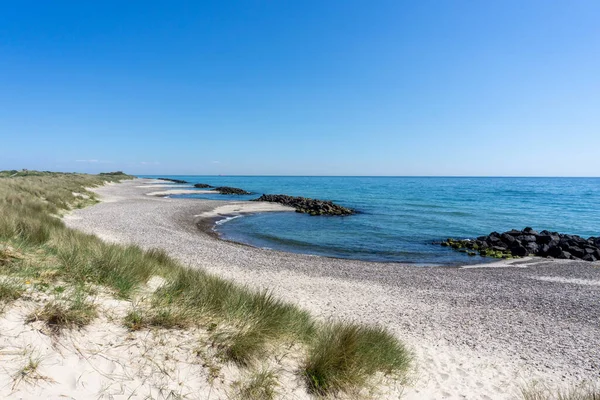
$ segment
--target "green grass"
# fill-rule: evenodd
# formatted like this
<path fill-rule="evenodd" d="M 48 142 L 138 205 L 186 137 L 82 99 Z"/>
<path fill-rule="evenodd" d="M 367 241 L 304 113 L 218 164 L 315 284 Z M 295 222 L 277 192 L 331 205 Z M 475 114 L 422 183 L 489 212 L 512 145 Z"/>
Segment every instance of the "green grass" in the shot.
<path fill-rule="evenodd" d="M 22 296 L 24 290 L 23 286 L 11 281 L 7 280 L 0 280 L 0 305 L 9 303 L 18 299 Z"/>
<path fill-rule="evenodd" d="M 42 321 L 55 332 L 59 332 L 64 329 L 81 328 L 91 323 L 97 316 L 96 306 L 87 300 L 85 292 L 77 291 L 70 300 L 62 299 L 55 299 L 45 304 L 42 308 L 37 310 L 29 316 L 28 322 L 37 321 Z"/>
<path fill-rule="evenodd" d="M 543 385 L 535 384 L 522 388 L 521 393 L 523 400 L 600 400 L 600 389 L 592 383 L 584 382 L 579 385 L 573 386 L 569 389 L 555 390 L 549 388 Z"/>
<path fill-rule="evenodd" d="M 309 347 L 308 354 L 303 370 L 307 385 L 312 393 L 320 395 L 368 386 L 370 379 L 378 373 L 390 375 L 406 372 L 410 365 L 411 355 L 403 345 L 383 328 L 365 326 L 361 325 L 334 322 L 326 325 L 319 330 L 315 339 Z"/>
<path fill-rule="evenodd" d="M 236 390 L 235 393 L 234 398 L 242 400 L 273 400 L 277 394 L 276 389 L 279 385 L 276 374 L 268 369 L 262 369 L 260 370 L 251 372 L 245 379 L 235 382 L 234 386 Z"/>
<path fill-rule="evenodd" d="M 161 250 L 145 250 L 137 246 L 105 243 L 97 237 L 67 228 L 59 217 L 73 209 L 97 202 L 96 196 L 86 188 L 131 178 L 124 174 L 88 175 L 29 171 L 17 172 L 0 172 L 0 242 L 11 246 L 23 257 L 15 258 L 0 254 L 0 273 L 33 280 L 41 288 L 48 288 L 53 282 L 60 281 L 63 289 L 55 292 L 64 298 L 69 291 L 63 287 L 99 286 L 111 291 L 117 298 L 132 299 L 152 276 L 161 276 L 166 282 L 146 302 L 130 312 L 122 322 L 132 331 L 152 327 L 168 329 L 184 329 L 191 326 L 198 326 L 210 332 L 212 341 L 222 359 L 246 368 L 276 353 L 282 345 L 297 345 L 308 350 L 301 373 L 306 377 L 307 388 L 314 393 L 323 394 L 342 392 L 365 385 L 379 373 L 400 376 L 408 369 L 410 357 L 400 342 L 383 329 L 344 323 L 319 323 L 305 310 L 278 300 L 268 292 L 258 292 L 197 269 L 185 268 Z M 60 299 L 49 302 L 31 317 L 44 321 L 53 329 L 82 327 L 92 321 L 97 312 L 81 293 L 71 301 Z"/>

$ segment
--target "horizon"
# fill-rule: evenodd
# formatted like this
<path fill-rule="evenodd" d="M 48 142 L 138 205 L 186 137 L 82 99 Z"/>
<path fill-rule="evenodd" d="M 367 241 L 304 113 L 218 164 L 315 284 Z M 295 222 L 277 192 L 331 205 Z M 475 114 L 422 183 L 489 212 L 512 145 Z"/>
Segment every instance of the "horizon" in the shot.
<path fill-rule="evenodd" d="M 549 178 L 587 179 L 599 179 L 600 176 L 511 176 L 491 175 L 487 176 L 479 175 L 255 175 L 233 174 L 178 174 L 128 174 L 137 177 L 183 177 L 189 176 L 200 177 L 225 177 L 229 176 L 240 177 L 336 177 L 349 178 L 353 177 L 362 178 L 525 178 L 523 179 L 540 178 L 542 179 Z"/>
<path fill-rule="evenodd" d="M 471 177 L 597 177 L 600 173 L 600 75 L 600 30 L 597 25 L 600 3 L 592 1 L 547 3 L 540 0 L 473 3 L 466 0 L 412 3 L 385 1 L 375 4 L 353 0 L 291 4 L 248 1 L 242 6 L 222 3 L 168 4 L 108 1 L 96 4 L 27 2 L 0 6 L 0 58 L 0 137 L 3 152 L 0 170 L 24 166 L 31 169 L 96 173 L 109 170 L 131 171 L 135 175 L 342 176 Z"/>

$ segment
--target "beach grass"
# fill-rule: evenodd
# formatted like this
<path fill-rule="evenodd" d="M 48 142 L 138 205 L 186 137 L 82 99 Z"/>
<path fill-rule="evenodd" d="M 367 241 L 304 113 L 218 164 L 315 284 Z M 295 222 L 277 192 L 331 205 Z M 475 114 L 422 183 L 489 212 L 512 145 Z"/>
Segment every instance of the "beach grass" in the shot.
<path fill-rule="evenodd" d="M 521 396 L 523 400 L 600 400 L 600 389 L 594 384 L 590 382 L 582 382 L 581 384 L 573 386 L 567 389 L 553 389 L 537 382 L 536 383 L 526 386 L 521 389 Z"/>
<path fill-rule="evenodd" d="M 307 385 L 311 392 L 321 395 L 343 391 L 353 388 L 358 389 L 365 386 L 374 375 L 378 373 L 389 376 L 407 370 L 410 364 L 411 354 L 399 341 L 383 328 L 336 322 L 330 322 L 321 327 L 309 347 L 308 354 L 303 369 Z"/>
<path fill-rule="evenodd" d="M 277 299 L 268 292 L 255 291 L 203 271 L 184 267 L 162 250 L 144 250 L 138 246 L 107 243 L 95 236 L 67 228 L 60 218 L 71 210 L 97 203 L 96 194 L 86 189 L 132 177 L 119 173 L 98 175 L 68 174 L 30 171 L 17 173 L 0 171 L 0 242 L 5 250 L 0 255 L 0 275 L 15 276 L 33 281 L 42 286 L 58 281 L 76 290 L 64 289 L 71 297 L 59 296 L 33 313 L 30 319 L 43 321 L 55 331 L 86 326 L 98 313 L 83 287 L 103 287 L 119 299 L 132 299 L 154 277 L 160 277 L 165 283 L 149 295 L 147 301 L 131 310 L 122 322 L 131 331 L 153 327 L 165 329 L 183 329 L 195 325 L 210 331 L 211 342 L 223 360 L 244 367 L 253 367 L 257 360 L 265 359 L 281 345 L 297 345 L 306 350 L 305 360 L 300 372 L 306 379 L 307 390 L 319 395 L 343 392 L 365 385 L 379 374 L 402 376 L 410 367 L 410 355 L 399 341 L 384 329 L 341 322 L 319 322 L 306 311 Z M 256 375 L 257 388 L 270 380 Z M 13 296 L 7 286 L 5 297 Z"/>
<path fill-rule="evenodd" d="M 65 329 L 81 328 L 91 323 L 97 316 L 96 306 L 86 298 L 88 294 L 79 289 L 74 293 L 69 294 L 69 297 L 54 299 L 48 302 L 42 307 L 31 314 L 28 318 L 28 322 L 38 321 L 42 321 L 53 331 L 57 333 Z"/>
<path fill-rule="evenodd" d="M 233 386 L 236 389 L 234 397 L 235 399 L 244 400 L 271 400 L 275 398 L 277 394 L 277 388 L 279 385 L 276 374 L 272 371 L 266 368 L 262 368 L 251 372 L 242 380 L 234 382 Z"/>
<path fill-rule="evenodd" d="M 0 281 L 0 305 L 9 303 L 16 300 L 20 298 L 24 291 L 23 286 L 8 280 L 4 279 Z"/>

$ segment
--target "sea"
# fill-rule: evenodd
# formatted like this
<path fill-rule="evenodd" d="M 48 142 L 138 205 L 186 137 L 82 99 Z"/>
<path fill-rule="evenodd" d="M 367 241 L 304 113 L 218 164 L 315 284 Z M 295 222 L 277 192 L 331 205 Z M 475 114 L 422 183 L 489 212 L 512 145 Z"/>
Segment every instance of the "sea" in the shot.
<path fill-rule="evenodd" d="M 316 216 L 291 212 L 262 213 L 225 219 L 217 223 L 215 229 L 223 239 L 247 244 L 257 247 L 313 255 L 381 262 L 398 262 L 419 265 L 462 265 L 486 262 L 492 260 L 478 256 L 471 256 L 440 246 L 439 242 L 448 238 L 463 239 L 528 227 L 584 236 L 600 236 L 600 178 L 450 177 L 366 177 L 286 176 L 221 176 L 143 175 L 149 178 L 163 177 L 213 185 L 238 187 L 253 193 L 252 195 L 191 194 L 172 196 L 196 199 L 251 200 L 263 194 L 283 194 L 327 200 L 358 210 L 358 214 L 344 217 Z"/>

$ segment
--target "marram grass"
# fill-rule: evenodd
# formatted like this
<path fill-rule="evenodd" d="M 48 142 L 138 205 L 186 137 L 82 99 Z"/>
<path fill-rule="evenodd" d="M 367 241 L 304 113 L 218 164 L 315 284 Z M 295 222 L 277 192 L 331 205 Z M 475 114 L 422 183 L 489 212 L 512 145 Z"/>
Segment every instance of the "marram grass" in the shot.
<path fill-rule="evenodd" d="M 295 344 L 307 350 L 299 373 L 304 377 L 309 391 L 319 395 L 333 394 L 359 388 L 381 374 L 401 377 L 410 367 L 410 355 L 399 341 L 384 329 L 340 322 L 322 323 L 315 320 L 308 312 L 279 300 L 267 292 L 258 292 L 197 269 L 185 268 L 161 250 L 145 250 L 137 246 L 105 243 L 97 237 L 67 228 L 59 217 L 65 213 L 97 202 L 96 195 L 85 189 L 132 178 L 122 173 L 110 173 L 98 175 L 70 174 L 30 171 L 2 171 L 0 175 L 0 244 L 10 245 L 25 256 L 14 258 L 3 255 L 0 274 L 34 279 L 40 282 L 59 280 L 77 287 L 98 285 L 111 290 L 116 297 L 129 298 L 153 276 L 160 276 L 167 282 L 153 294 L 149 304 L 132 310 L 122 322 L 131 330 L 150 328 L 181 329 L 194 325 L 203 327 L 210 332 L 213 343 L 222 358 L 248 368 L 267 356 L 281 344 Z M 81 295 L 72 301 L 53 300 L 32 315 L 32 319 L 42 320 L 55 329 L 81 327 L 91 322 L 96 316 L 95 307 Z M 4 286 L 4 298 L 11 299 L 18 295 L 13 289 Z M 269 394 L 262 393 L 257 398 L 268 398 Z M 264 380 L 255 387 L 265 387 Z"/>

